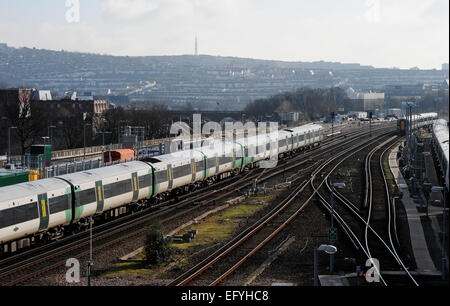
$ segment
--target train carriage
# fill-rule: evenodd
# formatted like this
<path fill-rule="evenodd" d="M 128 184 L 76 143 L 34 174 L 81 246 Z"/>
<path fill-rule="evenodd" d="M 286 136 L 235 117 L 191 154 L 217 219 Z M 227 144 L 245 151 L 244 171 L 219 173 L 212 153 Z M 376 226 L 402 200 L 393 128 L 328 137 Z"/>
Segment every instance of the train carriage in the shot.
<path fill-rule="evenodd" d="M 203 181 L 206 176 L 205 171 L 205 160 L 204 156 L 201 152 L 194 150 L 187 150 L 159 156 L 146 160 L 149 162 L 156 168 L 156 173 L 158 176 L 157 184 L 159 185 L 156 192 L 161 193 L 192 184 L 198 181 Z M 160 175 L 164 170 L 168 175 Z"/>
<path fill-rule="evenodd" d="M 71 186 L 72 191 L 73 211 L 72 219 L 75 222 L 83 218 L 89 217 L 97 213 L 99 205 L 97 198 L 103 198 L 101 194 L 99 194 L 97 188 L 101 182 L 101 176 L 93 172 L 84 171 L 86 172 L 81 172 L 60 176 L 56 178 L 69 183 Z"/>
<path fill-rule="evenodd" d="M 116 165 L 109 168 L 107 172 L 102 169 L 96 169 L 91 171 L 97 173 L 102 180 L 96 186 L 98 205 L 96 213 L 101 213 L 120 207 L 129 203 L 134 203 L 140 200 L 146 199 L 152 197 L 152 169 L 148 164 L 138 161 Z"/>
<path fill-rule="evenodd" d="M 292 150 L 293 142 L 293 137 L 292 132 L 284 131 L 282 130 L 277 133 L 278 141 L 278 150 L 279 154 L 281 154 L 289 152 Z"/>
<path fill-rule="evenodd" d="M 443 120 L 437 120 L 433 126 L 433 142 L 435 150 L 441 169 L 442 173 L 444 176 L 444 182 L 446 186 L 447 190 L 449 190 L 449 130 L 447 121 Z"/>
<path fill-rule="evenodd" d="M 2 188 L 0 195 L 0 243 L 17 239 L 31 235 L 64 225 L 70 224 L 72 217 L 72 204 L 70 194 L 70 184 L 57 179 L 52 178 L 38 181 L 19 184 Z"/>

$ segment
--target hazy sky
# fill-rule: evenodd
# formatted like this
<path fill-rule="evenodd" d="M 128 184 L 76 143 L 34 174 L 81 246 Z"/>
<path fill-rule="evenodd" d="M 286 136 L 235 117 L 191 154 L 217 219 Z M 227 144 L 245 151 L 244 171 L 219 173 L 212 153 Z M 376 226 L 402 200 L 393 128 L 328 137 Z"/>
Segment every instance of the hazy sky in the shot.
<path fill-rule="evenodd" d="M 194 54 L 194 34 L 198 34 L 200 54 L 231 56 L 294 61 L 338 61 L 347 63 L 354 62 L 377 67 L 393 67 L 408 68 L 417 66 L 423 69 L 440 68 L 442 63 L 449 61 L 449 0 L 195 0 L 0 0 L 0 41 L 15 47 L 23 46 L 59 50 L 101 53 L 116 55 L 169 55 Z M 77 22 L 77 1 L 79 5 L 79 22 Z"/>

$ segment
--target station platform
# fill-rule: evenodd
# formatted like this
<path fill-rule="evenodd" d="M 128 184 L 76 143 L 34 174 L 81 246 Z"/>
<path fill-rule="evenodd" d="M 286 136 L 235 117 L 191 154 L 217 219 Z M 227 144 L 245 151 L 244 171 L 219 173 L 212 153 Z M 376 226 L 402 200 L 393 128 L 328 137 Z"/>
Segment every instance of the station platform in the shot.
<path fill-rule="evenodd" d="M 397 158 L 397 154 L 400 148 L 396 146 L 389 156 L 389 166 L 397 185 L 403 194 L 402 202 L 406 211 L 409 228 L 412 247 L 417 268 L 417 272 L 422 273 L 436 273 L 440 272 L 436 268 L 430 254 L 426 240 L 424 231 L 420 217 L 426 215 L 423 213 L 419 213 L 417 209 L 417 205 L 411 195 L 407 184 L 399 168 Z M 430 206 L 429 209 L 429 215 L 431 216 L 442 213 L 442 208 L 440 209 Z"/>

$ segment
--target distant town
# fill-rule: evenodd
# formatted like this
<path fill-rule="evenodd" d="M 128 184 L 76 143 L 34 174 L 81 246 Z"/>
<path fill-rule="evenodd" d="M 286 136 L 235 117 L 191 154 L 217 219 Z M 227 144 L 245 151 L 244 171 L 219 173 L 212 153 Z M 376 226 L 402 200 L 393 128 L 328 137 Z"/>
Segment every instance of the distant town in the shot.
<path fill-rule="evenodd" d="M 0 43 L 0 88 L 34 88 L 51 91 L 52 100 L 64 98 L 67 92 L 76 91 L 79 96 L 95 96 L 115 105 L 138 105 L 149 101 L 167 106 L 169 110 L 218 110 L 239 111 L 244 110 L 248 103 L 258 99 L 267 98 L 282 92 L 293 91 L 302 88 L 328 88 L 339 87 L 345 90 L 351 99 L 382 99 L 390 108 L 392 101 L 438 94 L 441 90 L 448 90 L 449 69 L 447 64 L 442 64 L 442 70 L 420 70 L 415 67 L 407 70 L 394 68 L 388 69 L 375 68 L 354 63 L 349 64 L 326 62 L 287 62 L 201 55 L 132 57 L 126 57 L 59 51 L 40 50 L 33 48 L 13 48 L 4 43 Z"/>

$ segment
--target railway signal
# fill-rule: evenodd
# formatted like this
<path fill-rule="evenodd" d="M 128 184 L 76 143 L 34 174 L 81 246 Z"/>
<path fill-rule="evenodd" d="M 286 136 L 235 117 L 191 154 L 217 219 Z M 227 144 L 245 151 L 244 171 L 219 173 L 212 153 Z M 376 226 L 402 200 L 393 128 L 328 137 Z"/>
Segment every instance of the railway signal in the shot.
<path fill-rule="evenodd" d="M 337 228 L 333 227 L 330 227 L 328 233 L 328 237 L 330 242 L 333 242 L 337 241 Z"/>

